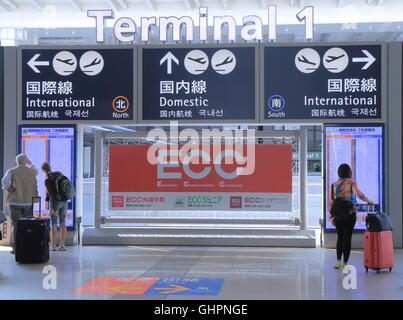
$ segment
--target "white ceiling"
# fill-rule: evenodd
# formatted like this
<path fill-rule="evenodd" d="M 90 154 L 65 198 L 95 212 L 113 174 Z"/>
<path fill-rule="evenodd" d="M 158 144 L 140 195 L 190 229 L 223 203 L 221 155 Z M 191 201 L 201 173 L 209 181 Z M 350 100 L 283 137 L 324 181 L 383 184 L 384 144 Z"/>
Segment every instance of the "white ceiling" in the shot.
<path fill-rule="evenodd" d="M 97 5 L 105 5 L 111 7 L 119 11 L 125 11 L 145 6 L 150 10 L 159 10 L 167 5 L 172 5 L 178 8 L 182 7 L 188 10 L 201 6 L 219 6 L 224 10 L 232 10 L 237 7 L 249 7 L 266 9 L 268 3 L 282 6 L 297 7 L 301 8 L 307 5 L 340 8 L 352 5 L 359 7 L 382 7 L 386 8 L 394 6 L 402 2 L 399 0 L 0 0 L 0 6 L 6 11 L 35 9 L 38 10 L 43 10 L 44 6 L 48 5 L 63 6 L 69 5 L 76 10 L 80 10 Z"/>

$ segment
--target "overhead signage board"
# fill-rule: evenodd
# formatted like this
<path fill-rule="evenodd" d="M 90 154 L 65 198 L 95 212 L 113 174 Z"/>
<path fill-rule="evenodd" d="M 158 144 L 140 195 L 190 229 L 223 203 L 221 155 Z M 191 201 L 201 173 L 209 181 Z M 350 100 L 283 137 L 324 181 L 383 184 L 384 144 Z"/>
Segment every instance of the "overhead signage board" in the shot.
<path fill-rule="evenodd" d="M 232 46 L 228 45 L 194 45 L 190 46 L 145 46 L 139 49 L 140 86 L 139 121 L 148 122 L 157 122 L 174 120 L 192 122 L 253 122 L 258 120 L 258 79 L 257 75 L 258 51 L 257 46 L 253 45 Z"/>
<path fill-rule="evenodd" d="M 305 44 L 300 46 L 263 46 L 262 53 L 262 66 L 263 72 L 261 80 L 262 88 L 262 114 L 261 118 L 264 122 L 283 120 L 294 120 L 333 121 L 348 120 L 352 121 L 361 120 L 379 120 L 385 117 L 382 110 L 384 104 L 382 90 L 384 86 L 382 65 L 385 58 L 383 45 L 342 45 L 336 44 L 329 46 L 310 44 Z"/>
<path fill-rule="evenodd" d="M 76 49 L 66 47 L 47 49 L 39 47 L 21 48 L 19 54 L 20 82 L 19 91 L 20 119 L 24 121 L 45 121 L 54 120 L 71 121 L 106 120 L 110 121 L 127 120 L 135 120 L 136 111 L 136 93 L 133 74 L 134 70 L 135 50 L 118 48 L 110 49 L 95 47 Z"/>

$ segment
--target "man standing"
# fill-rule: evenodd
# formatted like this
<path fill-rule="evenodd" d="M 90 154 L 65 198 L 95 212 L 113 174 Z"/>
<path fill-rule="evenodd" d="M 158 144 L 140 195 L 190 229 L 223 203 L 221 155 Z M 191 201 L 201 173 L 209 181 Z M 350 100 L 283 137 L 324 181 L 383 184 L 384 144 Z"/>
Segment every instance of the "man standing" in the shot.
<path fill-rule="evenodd" d="M 15 253 L 15 246 L 17 227 L 16 229 L 18 218 L 33 217 L 32 198 L 38 196 L 37 183 L 36 175 L 38 175 L 38 171 L 25 154 L 19 154 L 16 158 L 17 166 L 8 170 L 2 180 L 2 189 L 8 191 L 7 202 L 9 206 L 12 226 L 12 237 L 11 241 L 12 245 L 12 249 L 11 253 Z"/>

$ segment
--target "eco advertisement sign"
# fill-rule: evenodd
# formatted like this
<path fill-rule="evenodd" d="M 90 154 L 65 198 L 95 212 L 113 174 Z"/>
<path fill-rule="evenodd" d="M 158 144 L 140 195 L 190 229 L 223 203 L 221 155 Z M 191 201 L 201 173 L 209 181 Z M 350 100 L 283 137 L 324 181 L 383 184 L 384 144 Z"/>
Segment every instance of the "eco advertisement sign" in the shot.
<path fill-rule="evenodd" d="M 292 145 L 256 145 L 254 157 L 249 157 L 246 162 L 239 164 L 240 157 L 240 151 L 211 151 L 213 145 L 202 145 L 201 157 L 191 155 L 191 152 L 184 151 L 185 158 L 201 161 L 176 162 L 160 161 L 154 164 L 149 162 L 150 150 L 150 145 L 111 145 L 109 151 L 109 210 L 193 210 L 254 211 L 292 211 Z M 179 145 L 179 150 L 184 150 L 184 146 Z"/>

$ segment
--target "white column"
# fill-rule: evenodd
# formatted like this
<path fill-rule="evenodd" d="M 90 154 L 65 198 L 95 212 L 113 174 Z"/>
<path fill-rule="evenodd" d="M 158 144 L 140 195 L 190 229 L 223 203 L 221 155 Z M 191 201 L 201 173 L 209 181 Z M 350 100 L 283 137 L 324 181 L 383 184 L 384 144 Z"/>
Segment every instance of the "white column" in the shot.
<path fill-rule="evenodd" d="M 84 125 L 78 123 L 77 128 L 76 151 L 76 174 L 75 178 L 76 186 L 76 191 L 75 206 L 76 218 L 82 221 L 83 211 L 83 196 L 84 192 L 83 183 L 83 156 L 84 134 Z"/>
<path fill-rule="evenodd" d="M 300 213 L 301 227 L 300 225 L 301 230 L 305 230 L 307 226 L 307 215 L 306 211 L 307 205 L 307 150 L 307 128 L 302 125 L 300 129 L 299 148 L 299 164 L 300 196 Z"/>
<path fill-rule="evenodd" d="M 395 248 L 403 248 L 403 235 L 402 194 L 402 125 L 402 88 L 403 80 L 402 64 L 403 50 L 401 42 L 393 42 L 389 44 L 389 59 L 388 82 L 388 92 L 388 96 L 387 121 L 385 129 L 386 133 L 385 146 L 385 201 L 385 210 L 391 217 L 393 224 L 393 241 Z"/>
<path fill-rule="evenodd" d="M 95 170 L 94 179 L 95 186 L 94 207 L 94 228 L 101 228 L 102 208 L 102 193 L 103 171 L 103 131 L 97 131 L 95 135 L 95 165 L 94 172 Z"/>
<path fill-rule="evenodd" d="M 18 142 L 18 134 L 17 127 L 18 129 L 17 111 L 16 107 L 17 103 L 17 49 L 14 47 L 4 47 L 4 101 L 1 103 L 4 103 L 3 118 L 2 117 L 4 131 L 2 137 L 4 145 L 3 144 L 4 149 L 3 160 L 3 174 L 8 169 L 15 166 L 15 158 L 18 152 L 17 148 Z M 2 245 L 10 245 L 11 229 L 11 221 L 8 215 L 7 226 L 7 238 L 0 241 Z M 3 194 L 3 210 L 8 212 L 8 207 L 6 203 L 7 192 L 0 190 Z"/>

